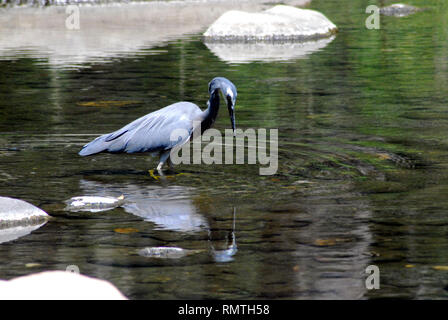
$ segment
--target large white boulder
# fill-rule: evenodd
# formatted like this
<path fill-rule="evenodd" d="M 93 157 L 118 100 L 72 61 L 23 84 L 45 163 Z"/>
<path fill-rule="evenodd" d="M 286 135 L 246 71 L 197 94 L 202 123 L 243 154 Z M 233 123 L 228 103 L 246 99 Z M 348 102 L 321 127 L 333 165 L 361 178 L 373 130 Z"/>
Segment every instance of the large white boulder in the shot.
<path fill-rule="evenodd" d="M 6 197 L 0 197 L 0 225 L 8 223 L 25 222 L 35 220 L 45 219 L 48 218 L 48 214 L 44 211 L 31 204 L 19 199 L 12 198 Z"/>
<path fill-rule="evenodd" d="M 29 234 L 33 231 L 44 225 L 49 217 L 46 212 L 22 200 L 6 197 L 0 197 L 0 243 L 2 243 L 14 240 Z"/>
<path fill-rule="evenodd" d="M 89 277 L 75 273 L 63 271 L 47 271 L 16 278 L 8 281 L 0 281 L 0 300 L 123 300 L 127 299 L 117 288 L 107 281 Z"/>
<path fill-rule="evenodd" d="M 282 5 L 278 5 L 260 13 L 252 13 L 234 10 L 226 12 L 209 27 L 204 34 L 205 41 L 253 41 L 266 40 L 270 41 L 275 40 L 308 40 L 328 37 L 337 32 L 337 27 L 321 13 L 313 10 L 303 9 Z"/>

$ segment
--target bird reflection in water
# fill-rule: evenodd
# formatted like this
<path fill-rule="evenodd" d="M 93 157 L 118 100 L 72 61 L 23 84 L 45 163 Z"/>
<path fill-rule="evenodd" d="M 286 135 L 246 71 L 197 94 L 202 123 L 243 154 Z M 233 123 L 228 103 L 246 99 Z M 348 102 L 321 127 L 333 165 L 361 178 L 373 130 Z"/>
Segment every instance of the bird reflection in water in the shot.
<path fill-rule="evenodd" d="M 163 230 L 179 232 L 189 234 L 203 232 L 207 232 L 208 236 L 209 250 L 213 258 L 217 262 L 231 262 L 237 251 L 237 247 L 235 234 L 236 218 L 236 208 L 233 206 L 232 221 L 232 226 L 230 231 L 221 227 L 217 228 L 209 226 L 215 222 L 209 214 L 204 215 L 194 203 L 194 189 L 182 186 L 154 186 L 130 184 L 124 185 L 119 185 L 107 184 L 83 180 L 80 181 L 80 186 L 85 194 L 100 196 L 113 196 L 117 194 L 124 194 L 125 202 L 121 207 L 127 212 L 142 218 L 146 221 L 153 223 L 155 230 Z"/>
<path fill-rule="evenodd" d="M 237 247 L 235 231 L 236 219 L 236 209 L 234 206 L 233 210 L 232 225 L 231 233 L 229 231 L 225 237 L 225 242 L 221 240 L 221 245 L 224 249 L 217 250 L 215 247 L 217 241 L 213 239 L 211 230 L 209 230 L 210 249 L 214 259 L 217 262 L 229 262 L 234 260 L 233 256 L 237 253 Z"/>

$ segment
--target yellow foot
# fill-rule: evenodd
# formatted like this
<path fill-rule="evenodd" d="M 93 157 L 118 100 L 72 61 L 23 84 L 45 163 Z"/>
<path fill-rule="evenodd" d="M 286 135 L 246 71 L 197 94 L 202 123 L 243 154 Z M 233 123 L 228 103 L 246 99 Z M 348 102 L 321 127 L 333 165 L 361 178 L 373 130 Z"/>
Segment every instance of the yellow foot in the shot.
<path fill-rule="evenodd" d="M 192 174 L 190 173 L 179 173 L 171 175 L 157 175 L 155 174 L 155 170 L 151 169 L 152 170 L 148 170 L 149 173 L 151 177 L 158 181 L 162 178 L 165 179 L 172 179 L 178 176 L 182 176 L 183 175 L 188 176 Z"/>
<path fill-rule="evenodd" d="M 159 180 L 160 178 L 160 176 L 156 176 L 154 173 L 154 171 L 155 170 L 152 169 L 148 170 L 148 171 L 151 177 L 155 179 L 155 180 Z"/>
<path fill-rule="evenodd" d="M 182 175 L 189 176 L 192 174 L 190 173 L 180 173 L 173 175 L 176 176 L 181 176 Z"/>
<path fill-rule="evenodd" d="M 176 174 L 164 176 L 169 179 L 173 179 L 179 176 L 185 176 L 183 175 L 188 176 L 192 174 L 188 173 L 176 173 L 178 174 L 174 173 Z"/>

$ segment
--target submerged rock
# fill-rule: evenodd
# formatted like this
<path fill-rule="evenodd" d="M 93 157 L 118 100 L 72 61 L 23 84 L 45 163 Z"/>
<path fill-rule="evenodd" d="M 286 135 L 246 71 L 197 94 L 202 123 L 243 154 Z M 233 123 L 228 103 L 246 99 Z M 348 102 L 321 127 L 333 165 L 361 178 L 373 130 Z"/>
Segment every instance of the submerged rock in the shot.
<path fill-rule="evenodd" d="M 398 3 L 386 7 L 380 8 L 380 13 L 384 15 L 389 16 L 402 17 L 410 15 L 422 10 L 423 9 L 419 8 L 409 5 Z"/>
<path fill-rule="evenodd" d="M 177 259 L 186 256 L 201 252 L 203 250 L 192 250 L 184 249 L 177 247 L 148 247 L 139 251 L 139 255 L 146 257 L 154 258 L 169 259 Z"/>
<path fill-rule="evenodd" d="M 118 197 L 111 197 L 89 196 L 84 196 L 74 197 L 66 201 L 67 206 L 66 210 L 75 212 L 80 211 L 99 212 L 109 210 L 121 206 L 124 202 L 124 196 L 122 195 Z"/>
<path fill-rule="evenodd" d="M 337 32 L 337 27 L 321 13 L 313 10 L 303 9 L 282 5 L 278 5 L 260 13 L 252 13 L 234 10 L 226 12 L 211 25 L 204 34 L 205 41 L 284 41 L 297 40 L 301 41 L 326 37 L 328 37 Z"/>
<path fill-rule="evenodd" d="M 0 300 L 95 300 L 126 300 L 127 298 L 113 285 L 107 281 L 93 278 L 75 273 L 63 271 L 48 271 L 15 278 L 8 281 L 0 281 Z"/>

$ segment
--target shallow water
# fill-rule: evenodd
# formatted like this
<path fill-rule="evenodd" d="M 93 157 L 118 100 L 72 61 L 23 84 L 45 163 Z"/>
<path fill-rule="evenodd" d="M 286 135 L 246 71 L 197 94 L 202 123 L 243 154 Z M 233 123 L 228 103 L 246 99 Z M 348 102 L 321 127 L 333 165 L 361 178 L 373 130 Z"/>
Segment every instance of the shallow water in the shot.
<path fill-rule="evenodd" d="M 54 65 L 45 53 L 29 48 L 4 52 L 0 62 L 0 195 L 24 199 L 42 208 L 54 217 L 49 222 L 25 237 L 0 244 L 0 278 L 6 279 L 43 270 L 64 270 L 69 265 L 77 265 L 82 273 L 111 281 L 131 299 L 220 298 L 364 299 L 391 297 L 424 299 L 447 297 L 448 235 L 448 148 L 446 137 L 448 130 L 447 28 L 448 6 L 440 1 L 413 1 L 409 3 L 430 9 L 405 18 L 381 17 L 381 30 L 367 30 L 364 26 L 366 1 L 315 1 L 309 6 L 326 14 L 341 29 L 333 40 L 316 51 L 282 60 L 233 62 L 213 53 L 196 34 L 135 52 L 76 65 Z M 156 160 L 144 155 L 101 155 L 85 158 L 76 155 L 81 146 L 99 134 L 113 131 L 140 116 L 177 101 L 186 100 L 205 107 L 208 81 L 218 75 L 231 79 L 238 88 L 236 119 L 238 128 L 279 128 L 279 169 L 275 176 L 259 176 L 258 165 L 183 165 L 176 167 L 176 172 L 186 173 L 161 181 L 154 180 L 146 171 L 156 165 Z M 64 200 L 81 195 L 118 196 L 123 193 L 127 202 L 123 207 L 99 213 L 64 212 Z M 196 250 L 194 254 L 176 259 L 157 259 L 138 255 L 141 248 L 165 246 Z M 373 264 L 381 269 L 381 289 L 372 291 L 365 288 L 366 267 Z M 215 127 L 222 130 L 230 126 L 226 109 L 222 108 Z"/>

